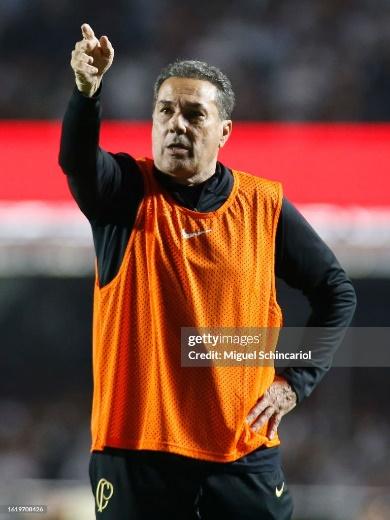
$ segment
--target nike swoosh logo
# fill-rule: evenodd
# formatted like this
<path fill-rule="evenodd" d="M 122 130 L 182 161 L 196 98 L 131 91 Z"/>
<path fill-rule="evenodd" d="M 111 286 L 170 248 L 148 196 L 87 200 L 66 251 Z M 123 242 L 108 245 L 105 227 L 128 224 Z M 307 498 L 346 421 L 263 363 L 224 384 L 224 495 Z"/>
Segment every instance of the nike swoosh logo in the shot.
<path fill-rule="evenodd" d="M 275 494 L 277 498 L 280 498 L 283 493 L 284 489 L 285 482 L 284 484 L 284 481 L 280 489 L 278 489 L 277 485 L 275 489 Z"/>
<path fill-rule="evenodd" d="M 186 232 L 186 230 L 184 229 L 182 229 L 182 237 L 186 239 L 192 238 L 193 237 L 198 236 L 202 234 L 208 233 L 212 231 L 211 229 L 202 230 L 193 232 Z"/>

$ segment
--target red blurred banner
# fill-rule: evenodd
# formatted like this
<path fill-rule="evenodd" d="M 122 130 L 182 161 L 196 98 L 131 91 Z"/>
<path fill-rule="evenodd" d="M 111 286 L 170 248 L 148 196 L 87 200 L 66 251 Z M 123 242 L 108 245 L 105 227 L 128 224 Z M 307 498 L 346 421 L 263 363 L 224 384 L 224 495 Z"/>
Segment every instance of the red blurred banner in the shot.
<path fill-rule="evenodd" d="M 227 166 L 265 177 L 283 181 L 285 195 L 294 203 L 328 203 L 340 205 L 390 206 L 390 125 L 382 124 L 281 124 L 235 123 L 232 137 L 222 152 L 220 158 Z M 60 133 L 60 122 L 6 121 L 2 120 L 0 124 L 0 200 L 7 201 L 30 200 L 56 201 L 60 202 L 71 200 L 65 181 L 57 162 Z M 102 127 L 101 142 L 102 147 L 113 152 L 124 151 L 136 157 L 150 155 L 150 123 L 105 122 Z"/>

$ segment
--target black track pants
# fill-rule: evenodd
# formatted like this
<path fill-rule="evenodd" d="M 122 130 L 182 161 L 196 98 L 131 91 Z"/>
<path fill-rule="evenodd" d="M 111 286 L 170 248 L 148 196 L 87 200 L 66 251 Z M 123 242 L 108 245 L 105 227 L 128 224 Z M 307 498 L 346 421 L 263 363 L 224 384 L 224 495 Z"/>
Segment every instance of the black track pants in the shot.
<path fill-rule="evenodd" d="M 95 500 L 96 519 L 107 520 L 149 520 L 169 518 L 179 520 L 216 520 L 220 518 L 227 520 L 290 520 L 292 515 L 292 502 L 281 467 L 278 448 L 258 450 L 233 463 L 212 463 L 163 452 L 120 450 L 108 448 L 103 452 L 92 452 L 89 469 L 91 484 Z"/>

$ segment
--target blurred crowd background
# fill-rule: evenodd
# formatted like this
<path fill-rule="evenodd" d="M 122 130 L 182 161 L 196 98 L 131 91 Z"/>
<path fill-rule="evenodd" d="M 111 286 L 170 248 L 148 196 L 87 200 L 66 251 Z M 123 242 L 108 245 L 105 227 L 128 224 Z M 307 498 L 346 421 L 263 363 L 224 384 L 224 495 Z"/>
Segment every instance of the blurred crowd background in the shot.
<path fill-rule="evenodd" d="M 82 0 L 75 4 L 66 0 L 2 0 L 0 4 L 0 34 L 2 73 L 0 96 L 0 113 L 3 118 L 60 118 L 72 87 L 72 74 L 69 66 L 70 54 L 75 42 L 80 39 L 80 25 L 85 21 L 91 24 L 97 35 L 108 34 L 116 52 L 114 67 L 107 77 L 104 109 L 106 118 L 149 118 L 151 107 L 151 86 L 160 69 L 177 58 L 196 58 L 215 64 L 231 76 L 238 100 L 235 115 L 236 119 L 273 120 L 380 121 L 390 120 L 388 93 L 390 82 L 390 3 L 386 0 L 242 0 L 238 2 L 191 0 L 184 2 L 177 0 L 119 0 L 113 3 Z"/>
<path fill-rule="evenodd" d="M 76 4 L 65 0 L 0 0 L 0 119 L 61 119 L 73 86 L 70 53 L 80 36 L 80 23 L 89 22 L 97 35 L 108 34 L 116 52 L 114 64 L 104 83 L 104 114 L 105 118 L 142 120 L 150 118 L 153 81 L 162 67 L 177 58 L 197 58 L 217 65 L 230 76 L 237 96 L 235 119 L 267 121 L 390 121 L 390 1 L 383 0 L 243 0 L 239 2 L 192 0 L 139 0 L 96 3 L 91 0 L 79 0 Z M 73 479 L 88 482 L 89 419 L 92 390 L 91 373 L 91 316 L 93 278 L 28 277 L 0 279 L 1 376 L 0 381 L 0 483 L 11 479 Z M 292 485 L 355 486 L 373 491 L 374 513 L 370 516 L 370 502 L 364 502 L 361 519 L 369 520 L 390 518 L 389 508 L 380 506 L 387 516 L 375 516 L 377 495 L 388 497 L 390 485 L 390 418 L 388 409 L 389 369 L 335 369 L 305 403 L 285 420 L 282 427 L 283 451 L 286 472 Z M 355 279 L 359 304 L 354 326 L 390 326 L 389 279 Z M 302 325 L 307 314 L 307 304 L 293 291 L 282 285 L 279 293 L 291 325 Z M 344 519 L 341 503 L 340 516 L 299 517 L 332 520 Z"/>

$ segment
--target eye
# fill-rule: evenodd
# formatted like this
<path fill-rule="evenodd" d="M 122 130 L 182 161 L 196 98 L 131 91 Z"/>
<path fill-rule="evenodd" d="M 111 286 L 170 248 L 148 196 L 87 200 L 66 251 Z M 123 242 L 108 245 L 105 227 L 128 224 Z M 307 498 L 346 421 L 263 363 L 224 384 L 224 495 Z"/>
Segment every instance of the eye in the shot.
<path fill-rule="evenodd" d="M 160 109 L 160 113 L 164 114 L 168 114 L 172 113 L 172 110 L 168 107 L 163 107 Z"/>
<path fill-rule="evenodd" d="M 192 111 L 188 113 L 189 120 L 190 119 L 197 119 L 203 117 L 203 113 L 198 111 Z"/>

